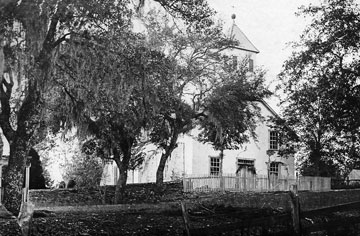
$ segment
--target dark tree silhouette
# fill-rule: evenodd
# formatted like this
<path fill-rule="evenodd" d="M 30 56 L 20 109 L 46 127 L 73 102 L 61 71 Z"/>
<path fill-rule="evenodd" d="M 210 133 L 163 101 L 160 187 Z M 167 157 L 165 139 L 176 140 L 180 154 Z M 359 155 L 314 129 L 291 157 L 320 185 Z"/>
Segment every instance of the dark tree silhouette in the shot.
<path fill-rule="evenodd" d="M 359 118 L 360 112 L 360 87 L 359 83 L 360 73 L 360 60 L 358 56 L 360 49 L 360 7 L 354 0 L 330 0 L 323 2 L 319 5 L 313 5 L 301 8 L 299 15 L 308 17 L 312 20 L 301 35 L 299 41 L 293 44 L 294 51 L 291 57 L 284 63 L 283 70 L 279 75 L 280 81 L 279 85 L 284 95 L 282 99 L 284 127 L 282 139 L 284 144 L 284 149 L 297 152 L 297 158 L 300 165 L 300 173 L 308 175 L 322 176 L 347 175 L 360 161 L 360 122 Z"/>

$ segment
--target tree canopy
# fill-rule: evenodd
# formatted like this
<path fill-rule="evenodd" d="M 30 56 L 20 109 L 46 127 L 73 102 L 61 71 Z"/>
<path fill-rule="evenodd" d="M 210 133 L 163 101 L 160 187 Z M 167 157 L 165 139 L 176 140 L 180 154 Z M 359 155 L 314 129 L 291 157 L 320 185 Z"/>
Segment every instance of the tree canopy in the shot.
<path fill-rule="evenodd" d="M 156 176 L 157 185 L 161 186 L 163 179 L 163 173 L 166 161 L 177 146 L 179 136 L 186 133 L 195 127 L 198 118 L 204 115 L 204 112 L 207 108 L 205 104 L 208 96 L 214 90 L 227 78 L 230 71 L 226 71 L 226 62 L 228 59 L 223 51 L 239 44 L 225 35 L 221 24 L 211 20 L 198 22 L 195 24 L 184 25 L 183 22 L 174 20 L 169 15 L 157 10 L 151 9 L 142 19 L 146 28 L 146 37 L 149 47 L 163 52 L 175 64 L 170 68 L 171 72 L 168 79 L 171 85 L 166 91 L 162 100 L 161 108 L 158 112 L 156 118 L 155 126 L 150 129 L 150 139 L 162 152 Z"/>
<path fill-rule="evenodd" d="M 296 147 L 304 163 L 304 172 L 310 165 L 312 169 L 312 175 L 334 175 L 347 172 L 359 164 L 359 151 L 358 147 L 359 137 L 359 116 L 360 112 L 359 73 L 360 23 L 359 6 L 352 0 L 341 1 L 331 0 L 325 2 L 318 6 L 312 5 L 302 8 L 298 14 L 310 17 L 312 20 L 301 36 L 299 41 L 293 44 L 294 51 L 292 55 L 285 63 L 280 77 L 282 85 L 280 86 L 286 96 L 283 100 L 285 125 L 294 135 L 288 141 L 293 142 L 292 147 Z M 327 171 L 323 167 L 338 171 Z"/>
<path fill-rule="evenodd" d="M 245 59 L 237 69 L 231 71 L 225 79 L 223 79 L 223 83 L 216 87 L 206 99 L 204 106 L 204 118 L 200 118 L 200 124 L 202 129 L 199 137 L 201 141 L 211 143 L 216 150 L 233 149 L 237 149 L 243 144 L 249 141 L 250 136 L 256 140 L 255 128 L 258 122 L 264 119 L 260 113 L 258 103 L 272 94 L 265 85 L 265 73 L 262 69 L 258 69 L 254 72 L 250 72 Z"/>
<path fill-rule="evenodd" d="M 162 174 L 161 169 L 169 156 L 176 146 L 178 136 L 192 128 L 194 119 L 207 114 L 205 110 L 219 121 L 229 124 L 229 120 L 221 119 L 215 111 L 221 105 L 220 94 L 225 92 L 229 94 L 226 101 L 230 105 L 236 98 L 238 109 L 232 113 L 234 119 L 238 114 L 243 118 L 224 128 L 230 132 L 233 138 L 253 126 L 252 111 L 244 100 L 253 101 L 266 95 L 261 73 L 251 81 L 244 78 L 245 74 L 234 74 L 226 69 L 227 57 L 222 55 L 222 51 L 237 44 L 222 34 L 222 26 L 215 23 L 211 18 L 214 13 L 205 0 L 190 1 L 170 0 L 172 1 L 154 0 L 164 8 L 173 21 L 172 25 L 162 25 L 151 17 L 146 21 L 148 31 L 146 35 L 133 32 L 132 23 L 146 1 L 140 0 L 134 4 L 129 0 L 122 1 L 112 0 L 101 1 L 97 0 L 84 1 L 76 0 L 44 1 L 25 0 L 0 4 L 1 32 L 5 42 L 3 49 L 4 57 L 0 53 L 0 72 L 4 74 L 0 91 L 1 112 L 0 117 L 0 125 L 10 144 L 10 154 L 5 181 L 5 204 L 11 210 L 16 212 L 19 207 L 21 181 L 28 151 L 43 139 L 50 126 L 52 132 L 76 126 L 81 136 L 92 135 L 92 139 L 101 144 L 107 156 L 115 161 L 120 171 L 120 176 L 117 186 L 117 200 L 126 183 L 128 169 L 136 165 L 139 139 L 145 130 L 151 130 L 151 140 L 166 151 L 161 160 L 157 176 Z M 245 135 L 234 141 L 239 143 L 245 141 Z M 257 94 L 244 93 L 244 88 Z M 228 106 L 224 106 L 223 116 Z M 229 80 L 223 85 L 224 79 Z"/>
<path fill-rule="evenodd" d="M 1 74 L 6 73 L 2 79 L 0 124 L 10 144 L 10 155 L 5 177 L 5 205 L 15 212 L 19 207 L 20 197 L 18 189 L 21 184 L 27 151 L 34 145 L 41 141 L 44 119 L 51 117 L 47 112 L 52 106 L 47 103 L 63 100 L 66 104 L 56 116 L 62 124 L 80 124 L 89 123 L 87 118 L 98 118 L 95 120 L 112 120 L 113 124 L 133 132 L 133 123 L 128 114 L 137 116 L 136 124 L 141 124 L 147 111 L 134 108 L 142 102 L 148 102 L 155 97 L 138 100 L 134 93 L 140 94 L 146 87 L 138 87 L 141 83 L 142 73 L 150 72 L 143 69 L 143 62 L 153 63 L 160 54 L 145 49 L 138 44 L 140 36 L 131 32 L 131 23 L 135 8 L 131 1 L 106 0 L 76 1 L 63 0 L 59 1 L 46 1 L 25 0 L 21 1 L 2 1 L 0 6 L 1 32 L 5 42 L 3 49 L 4 57 L 0 56 Z M 205 1 L 157 1 L 173 15 L 184 18 L 188 24 L 206 21 L 207 16 L 212 12 Z M 119 113 L 126 120 L 119 123 L 118 117 L 114 120 L 113 114 L 106 113 L 106 108 Z M 15 96 L 18 101 L 18 106 L 12 107 L 11 102 Z M 15 88 L 20 92 L 15 94 Z M 140 89 L 133 90 L 134 86 Z M 150 74 L 154 75 L 154 69 Z"/>
<path fill-rule="evenodd" d="M 203 129 L 201 140 L 205 142 L 209 142 L 218 148 L 219 144 L 212 135 L 215 131 L 213 126 L 221 126 L 228 136 L 227 144 L 221 145 L 225 148 L 233 148 L 247 141 L 248 137 L 247 132 L 254 134 L 255 120 L 259 115 L 254 101 L 259 101 L 271 93 L 264 87 L 264 71 L 258 69 L 254 74 L 249 71 L 246 59 L 238 64 L 238 68 L 231 63 L 225 51 L 239 45 L 237 41 L 224 34 L 223 26 L 217 22 L 201 22 L 196 25 L 183 26 L 180 22 L 170 20 L 169 16 L 152 9 L 143 19 L 146 26 L 147 39 L 149 46 L 162 51 L 176 63 L 170 76 L 174 84 L 168 100 L 164 100 L 164 107 L 159 112 L 157 117 L 159 121 L 150 133 L 151 139 L 162 151 L 156 177 L 158 185 L 161 185 L 166 161 L 177 146 L 179 136 L 186 133 L 195 127 L 199 127 L 199 121 Z"/>

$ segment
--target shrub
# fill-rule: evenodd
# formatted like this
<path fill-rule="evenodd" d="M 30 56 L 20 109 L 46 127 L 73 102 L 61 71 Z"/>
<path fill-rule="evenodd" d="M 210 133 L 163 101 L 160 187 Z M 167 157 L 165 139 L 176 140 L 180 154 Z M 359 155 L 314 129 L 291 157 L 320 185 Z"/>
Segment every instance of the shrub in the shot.
<path fill-rule="evenodd" d="M 86 155 L 81 153 L 74 156 L 72 162 L 65 166 L 65 178 L 69 180 L 68 187 L 76 187 L 81 188 L 85 188 L 89 189 L 93 188 L 97 188 L 99 187 L 103 172 L 103 161 L 99 158 L 92 155 Z"/>

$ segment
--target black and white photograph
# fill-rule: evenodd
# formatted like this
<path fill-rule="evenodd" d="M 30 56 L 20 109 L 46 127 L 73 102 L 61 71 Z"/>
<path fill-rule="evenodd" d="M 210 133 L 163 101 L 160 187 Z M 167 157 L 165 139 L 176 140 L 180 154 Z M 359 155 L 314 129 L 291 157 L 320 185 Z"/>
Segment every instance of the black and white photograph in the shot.
<path fill-rule="evenodd" d="M 0 0 L 0 236 L 263 236 L 360 236 L 360 0 Z"/>

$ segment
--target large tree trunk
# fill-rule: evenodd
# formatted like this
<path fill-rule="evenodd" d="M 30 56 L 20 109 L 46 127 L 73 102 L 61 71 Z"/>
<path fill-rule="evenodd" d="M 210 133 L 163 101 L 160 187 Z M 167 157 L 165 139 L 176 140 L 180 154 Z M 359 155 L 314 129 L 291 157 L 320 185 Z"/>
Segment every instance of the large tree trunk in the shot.
<path fill-rule="evenodd" d="M 156 184 L 158 188 L 162 187 L 164 176 L 164 171 L 167 159 L 168 159 L 171 154 L 172 153 L 166 152 L 162 154 L 160 160 L 157 170 L 156 175 Z"/>
<path fill-rule="evenodd" d="M 49 79 L 49 72 L 51 69 L 50 62 L 52 59 L 52 48 L 48 47 L 40 52 L 40 56 L 37 60 L 38 64 L 34 65 L 27 79 L 27 89 L 24 91 L 25 97 L 17 114 L 16 130 L 13 129 L 11 125 L 11 118 L 10 99 L 12 92 L 13 81 L 11 80 L 9 84 L 5 79 L 2 80 L 1 99 L 1 105 L 2 107 L 0 119 L 0 124 L 3 130 L 5 136 L 9 142 L 10 148 L 9 165 L 5 168 L 4 179 L 4 203 L 6 208 L 14 213 L 19 211 L 21 203 L 21 196 L 23 183 L 24 171 L 29 151 L 32 146 L 38 141 L 40 132 L 38 128 L 40 127 L 42 107 L 41 90 L 39 84 L 42 84 Z M 48 43 L 44 43 L 44 47 L 49 44 Z M 10 78 L 12 71 L 9 71 Z M 2 89 L 6 86 L 6 90 Z"/>
<path fill-rule="evenodd" d="M 4 204 L 7 209 L 13 213 L 17 215 L 21 205 L 22 192 L 23 184 L 24 172 L 26 163 L 27 149 L 27 144 L 26 140 L 22 139 L 14 143 L 10 148 L 11 151 L 9 159 L 9 163 L 4 172 Z"/>
<path fill-rule="evenodd" d="M 57 45 L 54 44 L 58 22 L 58 19 L 55 14 L 48 25 L 48 20 L 40 16 L 47 13 L 42 11 L 36 4 L 28 5 L 23 2 L 19 7 L 19 16 L 25 29 L 26 41 L 26 45 L 29 53 L 28 58 L 35 59 L 27 72 L 27 88 L 24 92 L 25 96 L 24 100 L 17 114 L 17 127 L 14 131 L 11 126 L 10 111 L 10 100 L 13 83 L 9 83 L 3 79 L 1 86 L 7 90 L 1 89 L 1 109 L 0 124 L 10 144 L 10 152 L 9 163 L 4 174 L 4 203 L 7 208 L 14 213 L 18 212 L 20 208 L 24 171 L 28 154 L 30 149 L 39 140 L 39 130 L 41 118 L 42 106 L 42 91 L 45 91 L 45 86 L 50 78 L 50 73 L 54 56 L 52 52 Z M 23 12 L 30 13 L 33 15 L 28 15 Z M 41 34 L 38 32 L 46 32 L 46 34 Z M 39 27 L 45 27 L 41 30 Z"/>
<path fill-rule="evenodd" d="M 116 185 L 115 192 L 115 198 L 114 200 L 115 204 L 118 204 L 122 202 L 124 198 L 125 191 L 127 179 L 127 169 L 126 171 L 124 167 L 119 167 L 119 177 Z"/>
<path fill-rule="evenodd" d="M 34 141 L 34 135 L 40 123 L 40 109 L 38 109 L 39 101 L 39 94 L 33 90 L 33 86 L 29 86 L 30 90 L 22 105 L 18 114 L 17 125 L 17 129 L 12 139 L 10 137 L 10 153 L 8 166 L 5 168 L 4 179 L 4 203 L 6 208 L 16 214 L 20 208 L 21 202 L 21 196 L 24 176 L 24 172 L 29 151 Z M 5 135 L 8 139 L 10 136 L 4 132 Z"/>
<path fill-rule="evenodd" d="M 219 169 L 220 167 L 220 172 L 219 174 L 222 178 L 223 174 L 223 164 L 224 154 L 224 150 L 222 147 L 220 150 L 220 165 Z"/>
<path fill-rule="evenodd" d="M 315 176 L 320 176 L 320 172 L 321 172 L 320 168 L 322 156 L 321 146 L 320 139 L 319 139 L 315 141 L 312 146 L 310 144 L 310 152 L 309 159 L 313 166 L 312 167 L 312 173 L 309 174 Z"/>
<path fill-rule="evenodd" d="M 171 155 L 173 151 L 176 147 L 177 142 L 178 138 L 178 134 L 176 133 L 174 133 L 169 144 L 165 149 L 165 153 L 162 154 L 160 160 L 157 170 L 156 175 L 156 184 L 159 190 L 160 188 L 161 190 L 164 180 L 164 171 L 166 163 L 168 159 Z"/>
<path fill-rule="evenodd" d="M 310 155 L 310 159 L 312 160 L 314 167 L 314 171 L 313 175 L 316 176 L 320 176 L 320 166 L 321 158 L 321 154 L 320 150 L 314 150 Z"/>
<path fill-rule="evenodd" d="M 114 200 L 115 204 L 121 203 L 122 202 L 124 197 L 127 179 L 127 173 L 131 156 L 131 145 L 124 145 L 122 149 L 122 154 L 121 156 L 117 149 L 113 149 L 114 159 L 115 161 L 119 170 L 119 177 L 116 185 L 115 192 Z"/>

